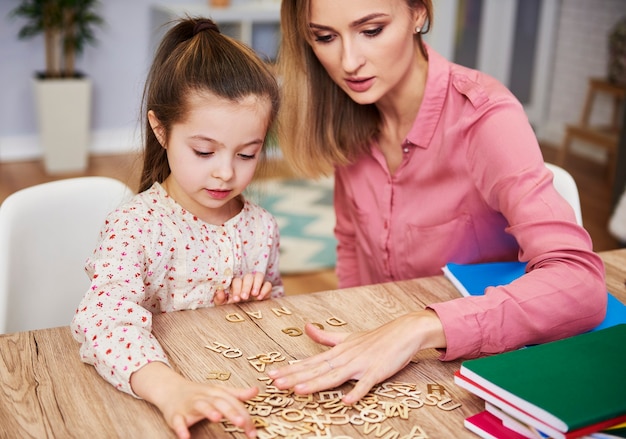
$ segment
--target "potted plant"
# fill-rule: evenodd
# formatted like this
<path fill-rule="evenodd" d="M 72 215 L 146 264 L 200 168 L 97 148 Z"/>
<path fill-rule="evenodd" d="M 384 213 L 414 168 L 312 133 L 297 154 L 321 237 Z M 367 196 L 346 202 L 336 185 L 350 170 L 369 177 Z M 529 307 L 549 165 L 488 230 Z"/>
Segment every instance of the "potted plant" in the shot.
<path fill-rule="evenodd" d="M 45 46 L 45 71 L 35 73 L 34 81 L 40 136 L 44 154 L 44 166 L 49 173 L 84 171 L 87 167 L 90 126 L 92 84 L 84 74 L 75 70 L 75 61 L 87 45 L 96 42 L 94 31 L 96 26 L 102 26 L 104 22 L 97 10 L 100 4 L 99 0 L 21 0 L 19 5 L 11 11 L 11 16 L 26 19 L 25 24 L 20 28 L 18 39 L 27 39 L 43 34 Z"/>

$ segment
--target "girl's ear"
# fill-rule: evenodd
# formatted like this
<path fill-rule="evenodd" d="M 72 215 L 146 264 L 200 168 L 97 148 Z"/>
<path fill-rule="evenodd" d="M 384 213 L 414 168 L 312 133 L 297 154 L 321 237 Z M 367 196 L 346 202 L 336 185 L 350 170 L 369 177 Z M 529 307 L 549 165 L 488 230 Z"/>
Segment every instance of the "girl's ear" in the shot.
<path fill-rule="evenodd" d="M 147 115 L 149 123 L 157 139 L 163 148 L 166 148 L 166 136 L 163 127 L 156 116 L 153 110 L 149 110 Z"/>

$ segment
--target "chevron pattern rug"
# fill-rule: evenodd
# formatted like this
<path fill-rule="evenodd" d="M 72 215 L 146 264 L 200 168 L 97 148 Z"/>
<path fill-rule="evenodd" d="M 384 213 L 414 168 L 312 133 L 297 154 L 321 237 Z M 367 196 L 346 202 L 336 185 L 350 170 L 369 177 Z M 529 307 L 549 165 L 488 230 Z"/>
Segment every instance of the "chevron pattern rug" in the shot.
<path fill-rule="evenodd" d="M 333 204 L 333 178 L 327 178 L 318 180 L 290 179 L 272 179 L 260 180 L 250 185 L 246 192 L 247 198 L 263 207 L 276 217 L 280 229 L 281 239 L 280 271 L 285 274 L 293 274 L 320 270 L 334 267 L 336 260 L 336 241 L 333 234 L 335 219 Z"/>

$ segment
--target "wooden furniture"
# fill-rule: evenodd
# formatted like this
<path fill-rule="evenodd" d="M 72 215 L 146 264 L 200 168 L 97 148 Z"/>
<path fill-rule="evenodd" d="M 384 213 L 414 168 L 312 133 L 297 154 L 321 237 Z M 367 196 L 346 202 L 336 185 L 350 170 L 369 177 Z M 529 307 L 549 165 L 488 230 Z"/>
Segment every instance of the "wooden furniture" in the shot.
<path fill-rule="evenodd" d="M 259 428 L 259 438 L 282 437 L 283 433 L 303 438 L 316 437 L 394 437 L 405 438 L 434 437 L 476 438 L 462 426 L 464 418 L 483 410 L 484 401 L 453 384 L 453 372 L 459 368 L 460 361 L 440 362 L 435 351 L 423 351 L 403 370 L 380 385 L 374 396 L 385 405 L 365 408 L 366 401 L 356 409 L 343 408 L 336 400 L 337 391 L 318 392 L 310 399 L 277 392 L 266 379 L 265 370 L 282 365 L 293 359 L 301 359 L 326 349 L 299 334 L 305 322 L 319 323 L 329 330 L 359 331 L 375 327 L 410 310 L 421 309 L 429 303 L 460 297 L 453 286 L 441 275 L 422 279 L 286 297 L 279 300 L 161 314 L 154 317 L 154 333 L 161 342 L 175 368 L 193 380 L 212 380 L 228 386 L 259 386 L 264 396 L 252 401 L 250 409 Z M 116 390 L 97 375 L 93 367 L 79 362 L 77 343 L 73 340 L 68 326 L 0 336 L 0 377 L 2 384 L 0 395 L 0 437 L 87 437 L 91 439 L 117 437 L 174 438 L 173 434 L 152 405 Z M 606 265 L 608 291 L 626 303 L 626 249 L 601 253 Z M 224 424 L 202 421 L 192 428 L 193 437 L 245 437 L 242 433 L 228 433 Z M 316 436 L 311 432 L 324 427 L 324 434 Z M 344 384 L 339 390 L 349 388 L 350 384 Z M 372 361 L 388 361 L 381 357 Z"/>
<path fill-rule="evenodd" d="M 590 78 L 585 102 L 579 123 L 567 125 L 563 143 L 560 152 L 559 163 L 562 167 L 570 150 L 572 141 L 578 139 L 598 146 L 606 150 L 607 156 L 608 177 L 611 182 L 614 178 L 617 164 L 616 156 L 620 130 L 620 110 L 626 96 L 626 87 L 620 86 L 599 78 Z M 607 125 L 591 125 L 591 117 L 596 99 L 601 94 L 607 95 L 613 99 L 611 119 Z"/>
<path fill-rule="evenodd" d="M 614 208 L 617 204 L 620 198 L 626 189 L 626 129 L 622 129 L 619 137 L 616 158 L 616 169 L 612 191 L 612 202 L 611 206 Z M 626 109 L 622 113 L 622 127 L 626 127 Z"/>

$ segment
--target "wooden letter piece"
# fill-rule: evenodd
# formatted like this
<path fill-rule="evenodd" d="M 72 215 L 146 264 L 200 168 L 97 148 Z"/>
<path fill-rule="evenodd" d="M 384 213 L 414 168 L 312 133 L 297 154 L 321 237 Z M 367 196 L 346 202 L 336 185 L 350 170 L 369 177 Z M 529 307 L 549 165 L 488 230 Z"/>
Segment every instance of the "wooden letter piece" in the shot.
<path fill-rule="evenodd" d="M 282 329 L 282 332 L 292 337 L 300 336 L 304 334 L 303 333 L 299 328 L 293 327 L 290 327 Z"/>
<path fill-rule="evenodd" d="M 230 372 L 214 371 L 210 371 L 207 377 L 207 379 L 212 380 L 210 379 L 215 379 L 223 381 L 227 380 L 230 378 L 231 374 Z"/>
<path fill-rule="evenodd" d="M 232 358 L 237 358 L 242 356 L 242 352 L 240 349 L 230 348 L 225 351 L 222 354 L 224 357 L 234 359 Z"/>
<path fill-rule="evenodd" d="M 430 394 L 437 394 L 443 396 L 447 393 L 445 386 L 438 384 L 434 384 L 430 383 L 432 384 L 427 384 L 427 393 Z"/>
<path fill-rule="evenodd" d="M 395 417 L 399 417 L 402 419 L 408 419 L 409 409 L 406 405 L 400 402 L 384 401 L 380 403 L 385 410 L 385 414 L 388 418 Z"/>
<path fill-rule="evenodd" d="M 365 409 L 360 412 L 359 416 L 367 423 L 377 423 L 382 422 L 387 418 L 384 413 L 378 410 L 370 409 Z"/>
<path fill-rule="evenodd" d="M 424 404 L 424 403 L 419 396 L 417 397 L 407 397 L 403 399 L 402 399 L 401 403 L 410 409 L 416 409 L 420 408 L 425 405 Z"/>
<path fill-rule="evenodd" d="M 214 346 L 212 346 L 206 345 L 205 348 L 206 348 L 213 351 L 217 353 L 222 353 L 222 349 L 227 349 L 231 348 L 229 346 L 219 342 L 215 341 L 213 343 Z"/>
<path fill-rule="evenodd" d="M 384 436 L 389 437 L 399 437 L 398 432 L 394 430 L 389 426 L 384 427 L 379 423 L 373 424 L 369 422 L 365 422 L 364 427 L 364 434 L 368 435 L 373 432 L 375 432 L 375 437 L 379 438 Z"/>
<path fill-rule="evenodd" d="M 225 317 L 227 321 L 232 322 L 242 322 L 245 320 L 244 319 L 240 314 L 235 312 L 236 313 L 231 313 L 226 315 Z"/>
<path fill-rule="evenodd" d="M 442 400 L 437 404 L 438 408 L 446 411 L 450 411 L 460 407 L 463 405 L 460 403 L 454 403 L 452 399 L 450 398 L 446 398 Z"/>
<path fill-rule="evenodd" d="M 340 390 L 331 390 L 329 391 L 322 391 L 318 392 L 318 402 L 323 402 L 339 400 L 343 397 L 343 392 Z"/>
<path fill-rule="evenodd" d="M 347 324 L 347 322 L 343 321 L 343 320 L 336 317 L 331 317 L 325 321 L 327 323 L 332 326 L 342 326 Z"/>
<path fill-rule="evenodd" d="M 262 319 L 262 315 L 261 311 L 249 312 L 251 311 L 246 311 L 247 314 L 257 319 Z"/>
<path fill-rule="evenodd" d="M 283 419 L 289 422 L 298 422 L 302 420 L 305 416 L 303 411 L 298 409 L 286 409 L 282 410 L 281 415 Z"/>
<path fill-rule="evenodd" d="M 283 314 L 287 315 L 291 315 L 292 313 L 290 310 L 283 306 L 284 307 L 278 308 L 272 308 L 272 313 L 273 311 L 275 315 L 279 317 Z"/>

